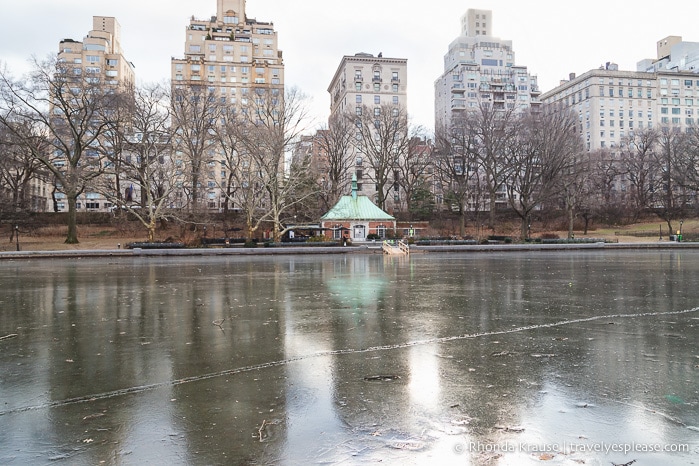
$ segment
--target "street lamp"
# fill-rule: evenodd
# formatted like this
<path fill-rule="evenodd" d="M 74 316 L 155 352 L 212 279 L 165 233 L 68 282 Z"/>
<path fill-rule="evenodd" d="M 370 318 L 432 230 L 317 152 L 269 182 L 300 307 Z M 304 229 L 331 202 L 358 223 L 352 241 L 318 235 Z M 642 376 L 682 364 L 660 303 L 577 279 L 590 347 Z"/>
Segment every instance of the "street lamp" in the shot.
<path fill-rule="evenodd" d="M 20 251 L 19 238 L 19 229 L 18 225 L 15 225 L 15 231 L 16 247 L 16 251 Z"/>
<path fill-rule="evenodd" d="M 680 220 L 680 224 L 679 237 L 679 241 L 683 240 L 682 239 L 682 232 L 683 220 Z"/>

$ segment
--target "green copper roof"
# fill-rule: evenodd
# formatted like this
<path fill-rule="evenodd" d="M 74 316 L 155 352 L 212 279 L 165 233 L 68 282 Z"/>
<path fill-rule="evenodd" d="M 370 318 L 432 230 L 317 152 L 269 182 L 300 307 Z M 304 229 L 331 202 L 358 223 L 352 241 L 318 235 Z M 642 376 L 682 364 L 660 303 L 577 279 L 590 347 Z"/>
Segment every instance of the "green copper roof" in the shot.
<path fill-rule="evenodd" d="M 324 221 L 331 220 L 383 220 L 392 221 L 396 219 L 379 208 L 366 196 L 357 195 L 353 196 L 348 195 L 341 198 L 332 209 L 320 219 Z"/>

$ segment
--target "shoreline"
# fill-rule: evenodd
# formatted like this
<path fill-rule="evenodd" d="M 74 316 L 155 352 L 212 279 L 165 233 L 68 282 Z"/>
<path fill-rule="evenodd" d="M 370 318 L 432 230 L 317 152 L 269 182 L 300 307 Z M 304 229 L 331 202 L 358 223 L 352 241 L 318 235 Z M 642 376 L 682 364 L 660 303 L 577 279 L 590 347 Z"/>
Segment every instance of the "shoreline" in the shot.
<path fill-rule="evenodd" d="M 0 251 L 0 260 L 63 258 L 94 258 L 107 257 L 111 258 L 124 257 L 128 258 L 143 257 L 183 257 L 240 256 L 345 254 L 383 254 L 381 245 L 364 245 L 348 246 L 350 247 L 334 246 L 315 247 L 293 246 L 246 248 L 242 247 L 222 248 L 135 249 L 82 249 L 60 250 Z M 609 250 L 667 250 L 699 249 L 699 243 L 681 243 L 665 241 L 661 242 L 595 243 L 547 244 L 536 243 L 514 244 L 443 245 L 433 246 L 410 246 L 410 254 L 439 253 L 530 252 L 578 250 L 604 251 Z"/>

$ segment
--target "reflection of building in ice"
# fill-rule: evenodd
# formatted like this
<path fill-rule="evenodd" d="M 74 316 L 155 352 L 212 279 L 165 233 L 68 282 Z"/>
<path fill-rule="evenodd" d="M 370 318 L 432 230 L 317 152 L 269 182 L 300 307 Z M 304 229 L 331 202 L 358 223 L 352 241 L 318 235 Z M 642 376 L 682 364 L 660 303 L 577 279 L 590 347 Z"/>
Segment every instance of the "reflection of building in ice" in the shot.
<path fill-rule="evenodd" d="M 409 390 L 410 399 L 414 403 L 420 404 L 423 408 L 430 409 L 438 409 L 440 406 L 440 362 L 437 354 L 439 350 L 436 345 L 418 345 L 409 348 L 409 365 L 410 369 Z"/>

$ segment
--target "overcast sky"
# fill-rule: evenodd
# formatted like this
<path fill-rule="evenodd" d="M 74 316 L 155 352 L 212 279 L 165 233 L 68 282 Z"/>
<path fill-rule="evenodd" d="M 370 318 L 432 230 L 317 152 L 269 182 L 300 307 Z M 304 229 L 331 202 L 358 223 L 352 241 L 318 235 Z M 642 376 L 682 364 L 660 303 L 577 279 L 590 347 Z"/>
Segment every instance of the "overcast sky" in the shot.
<path fill-rule="evenodd" d="M 274 23 L 285 62 L 286 86 L 295 86 L 311 97 L 311 109 L 319 125 L 327 119 L 330 102 L 327 87 L 343 56 L 363 52 L 408 59 L 408 110 L 413 123 L 433 129 L 434 82 L 443 71 L 443 57 L 449 45 L 460 33 L 460 17 L 469 8 L 493 10 L 493 35 L 512 41 L 517 65 L 526 66 L 538 79 L 542 91 L 549 91 L 572 72 L 579 75 L 608 61 L 618 63 L 621 70 L 635 70 L 637 61 L 656 56 L 656 41 L 670 35 L 682 36 L 685 41 L 699 42 L 699 2 L 692 0 L 668 2 L 632 2 L 609 0 L 588 0 L 581 2 L 554 0 L 481 0 L 476 1 L 434 0 L 427 2 L 412 0 L 354 0 L 350 2 L 331 0 L 247 0 L 247 16 Z M 33 55 L 41 58 L 58 51 L 58 43 L 62 38 L 82 39 L 92 27 L 92 16 L 115 16 L 122 26 L 122 44 L 126 57 L 135 64 L 138 82 L 167 81 L 170 77 L 170 57 L 184 57 L 185 29 L 191 16 L 203 19 L 216 14 L 216 0 L 0 0 L 2 7 L 0 34 L 0 58 L 17 77 L 28 70 L 27 62 Z"/>

